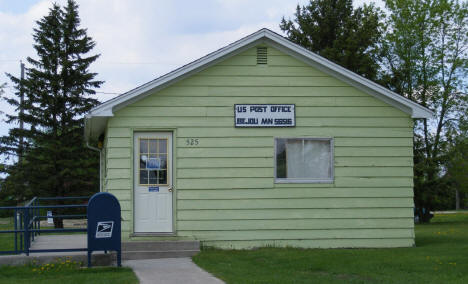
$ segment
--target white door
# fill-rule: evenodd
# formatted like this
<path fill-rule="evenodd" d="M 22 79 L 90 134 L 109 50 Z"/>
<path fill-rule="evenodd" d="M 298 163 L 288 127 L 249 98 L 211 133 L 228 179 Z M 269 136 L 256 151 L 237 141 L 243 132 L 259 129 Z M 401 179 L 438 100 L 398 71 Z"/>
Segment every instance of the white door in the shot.
<path fill-rule="evenodd" d="M 173 231 L 172 217 L 172 133 L 166 132 L 144 132 L 134 134 L 134 229 L 136 233 L 169 233 Z"/>

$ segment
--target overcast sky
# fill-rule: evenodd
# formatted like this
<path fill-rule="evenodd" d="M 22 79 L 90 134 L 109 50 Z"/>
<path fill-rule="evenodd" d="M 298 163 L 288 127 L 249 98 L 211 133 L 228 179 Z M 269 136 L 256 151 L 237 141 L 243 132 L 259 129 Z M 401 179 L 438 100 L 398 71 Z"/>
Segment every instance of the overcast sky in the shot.
<path fill-rule="evenodd" d="M 92 53 L 98 53 L 102 55 L 92 66 L 92 71 L 99 73 L 98 79 L 105 81 L 98 93 L 98 100 L 104 101 L 164 74 L 178 67 L 205 55 L 257 30 L 265 27 L 280 33 L 278 26 L 282 17 L 288 18 L 293 16 L 297 4 L 304 5 L 309 0 L 200 0 L 196 1 L 184 0 L 171 1 L 141 0 L 78 0 L 82 27 L 88 28 L 88 34 L 98 43 Z M 37 20 L 46 15 L 53 2 L 64 4 L 66 0 L 0 0 L 0 84 L 5 83 L 12 85 L 3 73 L 7 72 L 19 76 L 19 60 L 24 60 L 27 56 L 36 57 L 32 46 L 32 32 Z M 7 134 L 9 126 L 1 120 L 0 125 L 0 135 Z M 11 112 L 12 108 L 0 101 L 0 111 Z M 355 5 L 361 5 L 365 0 L 355 1 Z M 5 91 L 10 94 L 13 90 L 10 86 Z M 382 6 L 382 1 L 375 1 L 378 6 Z"/>

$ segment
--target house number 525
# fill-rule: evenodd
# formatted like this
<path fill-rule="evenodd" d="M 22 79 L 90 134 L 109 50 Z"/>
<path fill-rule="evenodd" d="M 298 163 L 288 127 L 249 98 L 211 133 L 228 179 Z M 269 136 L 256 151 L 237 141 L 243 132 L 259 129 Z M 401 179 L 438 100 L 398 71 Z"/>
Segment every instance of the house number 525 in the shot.
<path fill-rule="evenodd" d="M 186 141 L 186 145 L 189 146 L 195 146 L 199 145 L 199 139 L 197 138 L 187 138 Z"/>

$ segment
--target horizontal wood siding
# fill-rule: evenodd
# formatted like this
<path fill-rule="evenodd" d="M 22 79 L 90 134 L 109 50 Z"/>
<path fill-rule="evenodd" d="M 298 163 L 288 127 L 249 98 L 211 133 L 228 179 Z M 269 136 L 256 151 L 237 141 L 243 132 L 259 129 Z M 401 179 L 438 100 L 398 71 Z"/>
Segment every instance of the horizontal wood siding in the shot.
<path fill-rule="evenodd" d="M 109 120 L 106 141 L 106 189 L 116 195 L 122 203 L 124 224 L 124 238 L 132 231 L 132 139 L 134 130 L 176 129 L 174 140 L 176 166 L 176 209 L 174 215 L 177 236 L 200 239 L 204 245 L 228 248 L 242 248 L 264 246 L 339 247 L 389 247 L 410 246 L 414 244 L 413 221 L 413 167 L 412 154 L 413 121 L 407 114 L 347 84 L 274 49 L 269 47 L 268 66 L 256 66 L 255 49 L 251 49 L 196 74 L 120 110 Z M 274 137 L 334 137 L 334 182 L 330 184 L 274 184 Z M 234 128 L 234 104 L 282 104 L 296 104 L 296 128 L 244 129 Z M 198 139 L 198 145 L 187 145 L 187 139 Z"/>

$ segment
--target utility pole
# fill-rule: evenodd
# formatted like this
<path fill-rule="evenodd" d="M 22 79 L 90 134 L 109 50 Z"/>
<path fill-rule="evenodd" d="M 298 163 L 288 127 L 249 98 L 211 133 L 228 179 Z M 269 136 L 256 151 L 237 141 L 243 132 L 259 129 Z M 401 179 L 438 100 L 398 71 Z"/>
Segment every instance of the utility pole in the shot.
<path fill-rule="evenodd" d="M 25 65 L 20 61 L 21 74 L 20 89 L 20 97 L 19 116 L 19 120 L 20 132 L 21 130 L 19 145 L 18 150 L 18 161 L 20 166 L 22 166 L 23 159 L 24 143 L 24 139 L 22 131 L 24 130 L 23 113 L 24 115 L 23 103 L 24 105 L 24 88 L 23 84 L 24 76 L 24 71 Z"/>

